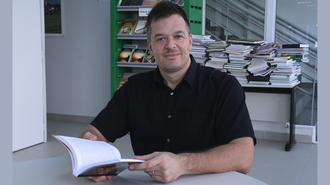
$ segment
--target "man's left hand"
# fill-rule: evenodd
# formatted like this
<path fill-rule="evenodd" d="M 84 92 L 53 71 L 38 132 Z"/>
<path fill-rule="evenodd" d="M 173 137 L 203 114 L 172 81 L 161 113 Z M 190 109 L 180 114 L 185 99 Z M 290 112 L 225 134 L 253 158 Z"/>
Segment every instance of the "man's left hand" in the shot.
<path fill-rule="evenodd" d="M 147 173 L 154 179 L 165 183 L 170 182 L 178 178 L 179 176 L 184 174 L 185 169 L 184 156 L 178 155 L 172 153 L 166 152 L 154 152 L 154 153 L 147 155 L 146 155 L 139 157 L 135 157 L 133 158 L 143 160 L 146 162 L 140 163 L 136 163 L 132 164 L 129 166 L 129 170 L 145 171 Z"/>

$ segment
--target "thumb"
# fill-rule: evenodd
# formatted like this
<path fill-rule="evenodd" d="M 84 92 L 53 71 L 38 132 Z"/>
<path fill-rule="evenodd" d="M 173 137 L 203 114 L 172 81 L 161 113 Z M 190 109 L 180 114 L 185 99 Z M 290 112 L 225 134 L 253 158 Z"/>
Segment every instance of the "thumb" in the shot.
<path fill-rule="evenodd" d="M 152 153 L 147 155 L 139 156 L 135 156 L 134 159 L 144 160 L 145 161 L 153 158 L 159 154 L 159 152 L 154 152 Z"/>

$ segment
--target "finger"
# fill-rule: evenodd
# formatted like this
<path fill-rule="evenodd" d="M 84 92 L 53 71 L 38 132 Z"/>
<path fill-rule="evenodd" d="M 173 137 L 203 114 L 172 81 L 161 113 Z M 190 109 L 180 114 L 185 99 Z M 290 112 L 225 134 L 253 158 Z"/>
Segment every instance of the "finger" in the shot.
<path fill-rule="evenodd" d="M 153 158 L 149 160 L 142 163 L 134 163 L 130 165 L 129 166 L 129 170 L 144 171 L 149 171 L 147 172 L 154 170 L 156 170 L 158 165 L 160 164 L 161 160 L 155 159 L 157 158 Z"/>
<path fill-rule="evenodd" d="M 111 176 L 98 176 L 96 177 L 87 177 L 90 179 L 96 182 L 102 182 L 106 180 L 110 180 L 111 178 Z"/>
<path fill-rule="evenodd" d="M 152 178 L 158 181 L 163 182 L 168 182 L 170 181 L 166 181 L 163 175 L 160 171 L 148 171 L 147 174 Z"/>
<path fill-rule="evenodd" d="M 86 132 L 83 137 L 85 139 L 91 140 L 94 141 L 97 139 L 97 136 L 94 135 L 89 132 Z"/>
<path fill-rule="evenodd" d="M 134 159 L 145 160 L 143 161 L 149 160 L 153 158 L 158 155 L 159 155 L 159 152 L 154 152 L 152 153 L 147 155 L 139 156 L 135 156 Z"/>
<path fill-rule="evenodd" d="M 147 172 L 149 173 L 148 174 L 151 176 L 158 176 L 161 174 L 157 172 L 159 171 L 155 170 L 151 170 Z"/>

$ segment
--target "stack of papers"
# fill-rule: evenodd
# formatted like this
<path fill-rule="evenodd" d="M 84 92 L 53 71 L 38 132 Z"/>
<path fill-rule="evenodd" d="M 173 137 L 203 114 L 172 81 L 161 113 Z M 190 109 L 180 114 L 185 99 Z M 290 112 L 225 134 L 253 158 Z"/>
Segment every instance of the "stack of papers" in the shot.
<path fill-rule="evenodd" d="M 205 65 L 205 61 L 208 59 L 206 51 L 207 43 L 208 42 L 214 41 L 211 37 L 210 35 L 192 35 L 193 41 L 192 45 L 192 49 L 190 50 L 190 54 L 193 55 L 197 63 L 202 64 L 200 65 Z"/>
<path fill-rule="evenodd" d="M 208 59 L 205 65 L 206 66 L 212 67 L 220 70 L 225 71 L 224 66 L 228 61 L 228 55 L 224 53 L 224 51 L 227 45 L 227 42 L 225 41 L 215 41 L 213 42 L 208 42 L 207 48 L 206 51 L 208 55 Z"/>

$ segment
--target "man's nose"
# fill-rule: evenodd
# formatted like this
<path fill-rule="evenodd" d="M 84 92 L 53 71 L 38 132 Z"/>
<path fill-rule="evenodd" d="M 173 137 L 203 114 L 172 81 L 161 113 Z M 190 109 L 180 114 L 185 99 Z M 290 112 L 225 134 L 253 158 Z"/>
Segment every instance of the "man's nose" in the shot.
<path fill-rule="evenodd" d="M 166 47 L 169 48 L 175 48 L 176 47 L 176 43 L 174 39 L 172 38 L 174 37 L 169 37 L 167 41 Z"/>

